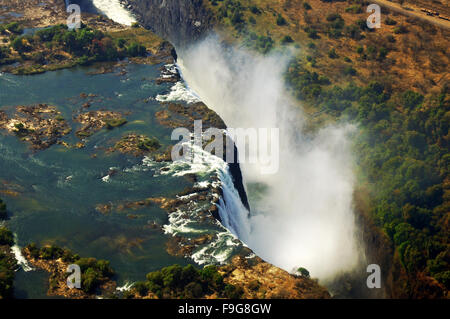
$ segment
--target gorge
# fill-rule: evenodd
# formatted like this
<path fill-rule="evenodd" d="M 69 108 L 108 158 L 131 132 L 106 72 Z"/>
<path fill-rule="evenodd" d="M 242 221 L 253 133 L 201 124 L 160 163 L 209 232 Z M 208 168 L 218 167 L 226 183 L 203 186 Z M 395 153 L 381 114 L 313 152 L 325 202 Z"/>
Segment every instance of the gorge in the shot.
<path fill-rule="evenodd" d="M 178 64 L 188 85 L 204 102 L 221 116 L 227 125 L 232 127 L 281 128 L 280 172 L 272 176 L 261 176 L 253 165 L 241 163 L 245 183 L 250 199 L 251 212 L 248 220 L 242 217 L 248 214 L 242 205 L 232 205 L 234 209 L 226 211 L 229 215 L 224 224 L 231 229 L 262 258 L 293 273 L 299 267 L 305 267 L 311 271 L 312 276 L 320 278 L 324 282 L 332 280 L 336 275 L 352 271 L 364 261 L 363 249 L 359 247 L 352 204 L 353 185 L 352 158 L 349 139 L 356 128 L 346 125 L 327 127 L 312 136 L 302 135 L 303 115 L 290 104 L 282 78 L 291 54 L 289 51 L 263 57 L 256 56 L 247 51 L 222 45 L 220 39 L 215 35 L 208 36 L 211 25 L 211 18 L 201 6 L 201 1 L 128 1 L 127 5 L 142 21 L 146 26 L 177 44 Z M 101 3 L 97 2 L 97 9 L 102 10 Z"/>

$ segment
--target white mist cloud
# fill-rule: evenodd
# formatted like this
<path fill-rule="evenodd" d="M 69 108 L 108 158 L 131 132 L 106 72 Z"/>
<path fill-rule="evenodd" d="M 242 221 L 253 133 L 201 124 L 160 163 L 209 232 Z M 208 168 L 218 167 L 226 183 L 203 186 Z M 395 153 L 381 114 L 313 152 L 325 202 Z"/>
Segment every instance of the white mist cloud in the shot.
<path fill-rule="evenodd" d="M 303 125 L 302 112 L 290 104 L 283 78 L 290 56 L 279 54 L 267 56 L 256 56 L 242 49 L 225 49 L 216 37 L 211 37 L 180 53 L 180 65 L 186 82 L 207 105 L 218 113 L 230 128 L 280 128 L 280 167 L 277 174 L 263 175 L 257 164 L 241 164 L 244 178 L 247 183 L 259 183 L 265 185 L 266 190 L 261 200 L 251 203 L 252 215 L 249 221 L 251 228 L 246 244 L 265 260 L 289 271 L 301 266 L 310 270 L 312 276 L 325 280 L 331 279 L 340 272 L 352 270 L 358 263 L 361 256 L 355 236 L 355 222 L 352 207 L 354 181 L 349 134 L 355 129 L 350 126 L 325 127 L 315 136 L 303 136 L 300 131 Z"/>

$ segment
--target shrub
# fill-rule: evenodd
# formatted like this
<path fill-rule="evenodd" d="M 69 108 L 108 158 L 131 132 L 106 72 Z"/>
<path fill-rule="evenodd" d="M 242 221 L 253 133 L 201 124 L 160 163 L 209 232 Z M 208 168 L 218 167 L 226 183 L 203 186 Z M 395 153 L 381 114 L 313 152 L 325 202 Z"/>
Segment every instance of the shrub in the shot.
<path fill-rule="evenodd" d="M 287 25 L 287 22 L 284 17 L 280 14 L 279 13 L 276 20 L 276 24 L 279 26 L 283 26 Z"/>
<path fill-rule="evenodd" d="M 232 299 L 240 299 L 243 293 L 243 289 L 242 288 L 238 286 L 234 286 L 229 284 L 227 284 L 224 289 L 224 294 L 227 298 Z"/>
<path fill-rule="evenodd" d="M 149 290 L 148 285 L 144 282 L 137 282 L 133 285 L 133 289 L 141 296 L 146 296 Z"/>
<path fill-rule="evenodd" d="M 338 56 L 334 48 L 333 48 L 329 50 L 328 55 L 329 58 L 334 59 L 338 57 Z"/>
<path fill-rule="evenodd" d="M 0 60 L 8 57 L 9 53 L 10 53 L 10 49 L 7 47 L 0 47 Z"/>
<path fill-rule="evenodd" d="M 7 213 L 6 204 L 2 201 L 4 200 L 0 199 L 0 220 L 2 219 L 6 219 L 7 215 Z"/>
<path fill-rule="evenodd" d="M 307 34 L 309 38 L 316 39 L 320 38 L 316 29 L 309 27 L 307 27 L 304 29 Z"/>
<path fill-rule="evenodd" d="M 362 54 L 364 52 L 364 48 L 362 46 L 358 46 L 356 50 L 356 51 L 358 54 Z"/>
<path fill-rule="evenodd" d="M 254 14 L 260 14 L 261 12 L 256 6 L 252 5 L 251 7 L 250 5 L 250 12 Z"/>
<path fill-rule="evenodd" d="M 389 51 L 386 48 L 382 47 L 379 49 L 378 58 L 380 60 L 384 60 L 386 57 Z"/>
<path fill-rule="evenodd" d="M 362 39 L 364 37 L 361 33 L 361 31 L 359 27 L 355 25 L 350 25 L 352 26 L 346 26 L 344 30 L 346 35 L 353 39 L 358 40 Z"/>
<path fill-rule="evenodd" d="M 122 38 L 120 38 L 117 40 L 117 44 L 119 48 L 124 48 L 126 43 L 126 40 Z"/>
<path fill-rule="evenodd" d="M 244 22 L 242 13 L 240 11 L 236 10 L 231 17 L 231 23 L 233 26 L 237 26 L 243 23 Z"/>
<path fill-rule="evenodd" d="M 407 28 L 403 25 L 400 26 L 395 28 L 394 31 L 395 34 L 404 34 L 408 32 Z"/>
<path fill-rule="evenodd" d="M 91 62 L 88 56 L 84 55 L 81 57 L 76 59 L 76 63 L 79 65 L 85 66 L 90 64 Z"/>
<path fill-rule="evenodd" d="M 131 57 L 145 56 L 147 53 L 146 47 L 137 43 L 132 43 L 127 49 L 127 54 L 130 58 Z"/>
<path fill-rule="evenodd" d="M 26 52 L 28 52 L 31 48 L 27 41 L 24 37 L 18 37 L 11 41 L 11 47 L 20 54 Z"/>
<path fill-rule="evenodd" d="M 253 291 L 258 291 L 260 287 L 260 284 L 258 280 L 254 280 L 249 283 L 248 288 Z"/>
<path fill-rule="evenodd" d="M 203 296 L 204 292 L 203 293 L 203 288 L 199 283 L 195 282 L 191 282 L 185 286 L 184 293 L 186 298 L 192 299 L 193 298 L 199 298 Z"/>
<path fill-rule="evenodd" d="M 356 68 L 355 70 L 354 68 L 350 66 L 346 66 L 344 69 L 343 73 L 346 75 L 350 75 L 353 76 L 357 74 Z"/>
<path fill-rule="evenodd" d="M 409 90 L 402 94 L 402 99 L 404 107 L 408 108 L 409 109 L 413 109 L 419 107 L 422 103 L 424 99 L 424 96 L 416 92 Z"/>
<path fill-rule="evenodd" d="M 397 42 L 396 41 L 395 37 L 392 35 L 388 35 L 386 38 L 388 42 L 393 43 Z"/>
<path fill-rule="evenodd" d="M 333 14 L 328 14 L 326 18 L 326 20 L 330 22 L 338 20 L 342 20 L 342 18 L 340 14 L 336 13 L 331 13 Z"/>
<path fill-rule="evenodd" d="M 106 121 L 106 127 L 107 129 L 111 129 L 125 125 L 127 122 L 127 120 L 123 118 L 120 118 L 116 119 L 111 119 Z"/>
<path fill-rule="evenodd" d="M 299 267 L 297 270 L 298 273 L 303 277 L 309 278 L 310 276 L 310 274 L 308 270 L 302 267 Z"/>
<path fill-rule="evenodd" d="M 37 247 L 35 243 L 32 243 L 28 245 L 27 244 L 26 248 L 29 252 L 31 256 L 31 257 L 36 259 L 40 257 L 40 251 Z"/>
<path fill-rule="evenodd" d="M 397 23 L 396 21 L 388 17 L 385 19 L 385 24 L 388 25 L 396 25 Z"/>
<path fill-rule="evenodd" d="M 1 226 L 0 229 L 0 245 L 5 245 L 12 246 L 14 243 L 14 238 L 13 233 L 3 226 Z"/>
<path fill-rule="evenodd" d="M 6 30 L 10 31 L 11 33 L 18 34 L 22 34 L 23 32 L 23 26 L 22 26 L 17 22 L 12 22 L 10 23 L 5 25 L 4 28 Z"/>
<path fill-rule="evenodd" d="M 363 11 L 361 5 L 357 4 L 351 6 L 346 8 L 345 11 L 346 12 L 355 14 L 362 13 Z"/>
<path fill-rule="evenodd" d="M 138 144 L 138 148 L 145 151 L 158 149 L 162 146 L 156 138 L 145 138 L 144 140 L 139 142 Z"/>
<path fill-rule="evenodd" d="M 283 37 L 281 41 L 282 44 L 292 43 L 294 42 L 291 36 L 287 35 Z"/>
<path fill-rule="evenodd" d="M 311 10 L 312 9 L 311 5 L 307 2 L 304 2 L 303 4 L 303 8 L 306 10 Z"/>

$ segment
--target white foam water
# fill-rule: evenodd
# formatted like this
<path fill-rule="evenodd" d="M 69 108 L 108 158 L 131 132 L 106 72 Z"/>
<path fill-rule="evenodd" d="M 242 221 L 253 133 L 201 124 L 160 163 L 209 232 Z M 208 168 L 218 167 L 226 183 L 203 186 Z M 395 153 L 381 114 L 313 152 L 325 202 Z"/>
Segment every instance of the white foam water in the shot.
<path fill-rule="evenodd" d="M 252 203 L 252 213 L 250 218 L 232 187 L 224 187 L 223 196 L 224 205 L 219 211 L 224 225 L 250 246 L 258 256 L 288 271 L 295 267 L 306 267 L 314 277 L 324 280 L 332 279 L 339 273 L 353 270 L 359 263 L 363 254 L 356 237 L 356 228 L 352 202 L 354 177 L 353 172 L 353 160 L 350 140 L 356 129 L 348 125 L 327 126 L 313 135 L 302 134 L 305 121 L 303 114 L 290 100 L 283 76 L 291 58 L 290 54 L 275 53 L 267 56 L 259 56 L 240 48 L 224 48 L 220 39 L 213 37 L 201 41 L 184 52 L 179 52 L 178 64 L 182 71 L 183 78 L 207 106 L 211 108 L 230 126 L 237 128 L 280 128 L 279 171 L 272 175 L 261 175 L 261 164 L 241 163 L 242 175 L 248 184 L 264 186 L 264 195 Z M 223 185 L 228 184 L 226 174 L 221 177 Z"/>
<path fill-rule="evenodd" d="M 200 102 L 200 99 L 188 88 L 187 88 L 183 82 L 177 82 L 171 89 L 169 93 L 165 95 L 157 95 L 155 99 L 160 102 L 185 102 L 189 104 Z"/>
<path fill-rule="evenodd" d="M 128 291 L 133 287 L 134 283 L 132 282 L 130 282 L 126 281 L 123 286 L 117 287 L 116 290 L 122 292 Z"/>
<path fill-rule="evenodd" d="M 197 263 L 201 265 L 206 264 L 223 264 L 229 260 L 233 253 L 236 246 L 242 245 L 246 247 L 245 242 L 246 236 L 249 232 L 249 224 L 247 218 L 248 212 L 244 206 L 234 185 L 232 177 L 229 170 L 228 164 L 220 158 L 210 153 L 195 145 L 187 144 L 186 146 L 191 149 L 194 155 L 195 161 L 178 161 L 167 164 L 156 163 L 148 157 L 143 160 L 142 165 L 158 171 L 160 175 L 182 176 L 189 174 L 196 174 L 199 176 L 207 176 L 215 173 L 219 178 L 219 181 L 200 181 L 193 186 L 197 189 L 208 189 L 221 188 L 223 196 L 217 205 L 219 212 L 219 216 L 225 220 L 223 224 L 216 221 L 215 226 L 222 230 L 217 233 L 216 239 L 207 245 L 200 248 L 190 256 Z M 187 237 L 193 235 L 206 234 L 211 230 L 198 227 L 198 222 L 196 219 L 198 212 L 203 209 L 192 202 L 193 207 L 186 211 L 178 210 L 169 214 L 169 224 L 162 226 L 165 233 L 173 236 L 181 234 Z M 179 198 L 188 200 L 191 197 L 187 195 Z M 229 226 L 226 229 L 223 225 Z"/>
<path fill-rule="evenodd" d="M 117 0 L 92 0 L 93 5 L 110 19 L 118 23 L 129 26 L 136 22 L 136 19 L 131 12 L 130 12 Z"/>
<path fill-rule="evenodd" d="M 28 272 L 34 270 L 29 264 L 25 257 L 24 257 L 22 253 L 22 249 L 17 243 L 17 236 L 15 233 L 14 236 L 15 244 L 11 247 L 11 251 L 14 255 L 17 262 L 17 263 L 23 271 Z"/>
<path fill-rule="evenodd" d="M 217 239 L 206 246 L 200 249 L 194 253 L 191 257 L 195 262 L 201 265 L 208 264 L 225 264 L 233 253 L 234 251 L 234 246 L 239 246 L 240 242 L 236 237 L 224 228 L 225 231 L 217 233 Z"/>

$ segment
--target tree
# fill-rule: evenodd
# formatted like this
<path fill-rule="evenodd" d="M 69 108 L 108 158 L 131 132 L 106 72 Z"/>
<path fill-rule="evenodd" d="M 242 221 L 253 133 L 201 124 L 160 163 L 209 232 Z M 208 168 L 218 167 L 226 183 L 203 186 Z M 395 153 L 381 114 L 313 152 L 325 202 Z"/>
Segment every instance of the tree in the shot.
<path fill-rule="evenodd" d="M 308 270 L 302 267 L 299 267 L 297 270 L 298 274 L 299 272 L 301 276 L 304 277 L 309 278 L 310 276 L 310 274 Z"/>
<path fill-rule="evenodd" d="M 285 18 L 280 14 L 279 13 L 276 20 L 276 24 L 279 26 L 283 26 L 287 25 L 287 22 Z"/>
<path fill-rule="evenodd" d="M 6 219 L 7 215 L 6 204 L 2 201 L 4 200 L 0 199 L 0 220 L 2 219 Z"/>
<path fill-rule="evenodd" d="M 0 47 L 0 60 L 8 57 L 9 53 L 10 53 L 10 49 L 7 47 Z"/>
<path fill-rule="evenodd" d="M 20 54 L 25 53 L 23 52 L 28 52 L 31 48 L 28 43 L 26 39 L 23 37 L 18 37 L 13 40 L 12 40 L 11 44 L 10 44 L 12 48 Z"/>
<path fill-rule="evenodd" d="M 293 43 L 294 41 L 291 36 L 287 35 L 283 37 L 281 41 L 282 44 Z"/>
<path fill-rule="evenodd" d="M 1 228 L 0 226 L 0 245 L 5 245 L 12 246 L 14 243 L 14 237 L 11 231 L 9 231 L 6 227 L 2 226 Z"/>
<path fill-rule="evenodd" d="M 234 26 L 238 25 L 244 22 L 242 14 L 239 10 L 235 10 L 232 16 L 231 17 L 231 24 Z"/>
<path fill-rule="evenodd" d="M 4 26 L 4 28 L 12 33 L 17 34 L 22 34 L 23 30 L 23 26 L 22 26 L 17 22 L 12 22 Z"/>
<path fill-rule="evenodd" d="M 146 52 L 146 47 L 137 43 L 132 43 L 127 49 L 127 55 L 131 57 L 144 56 L 146 55 L 147 51 Z"/>
<path fill-rule="evenodd" d="M 204 292 L 203 293 L 203 288 L 199 283 L 195 282 L 191 282 L 185 286 L 184 293 L 186 298 L 192 299 L 193 298 L 199 298 L 203 296 Z"/>
<path fill-rule="evenodd" d="M 149 289 L 147 284 L 144 282 L 137 282 L 133 285 L 133 289 L 141 296 L 143 296 L 147 295 Z"/>
<path fill-rule="evenodd" d="M 232 299 L 238 299 L 242 297 L 243 291 L 242 287 L 227 284 L 224 289 L 224 293 L 227 298 Z"/>
<path fill-rule="evenodd" d="M 119 48 L 124 48 L 126 43 L 126 40 L 122 38 L 120 38 L 117 40 L 117 44 Z"/>
<path fill-rule="evenodd" d="M 402 100 L 405 107 L 409 109 L 413 109 L 416 108 L 421 105 L 424 99 L 424 96 L 420 94 L 410 90 L 407 91 L 402 94 Z"/>

